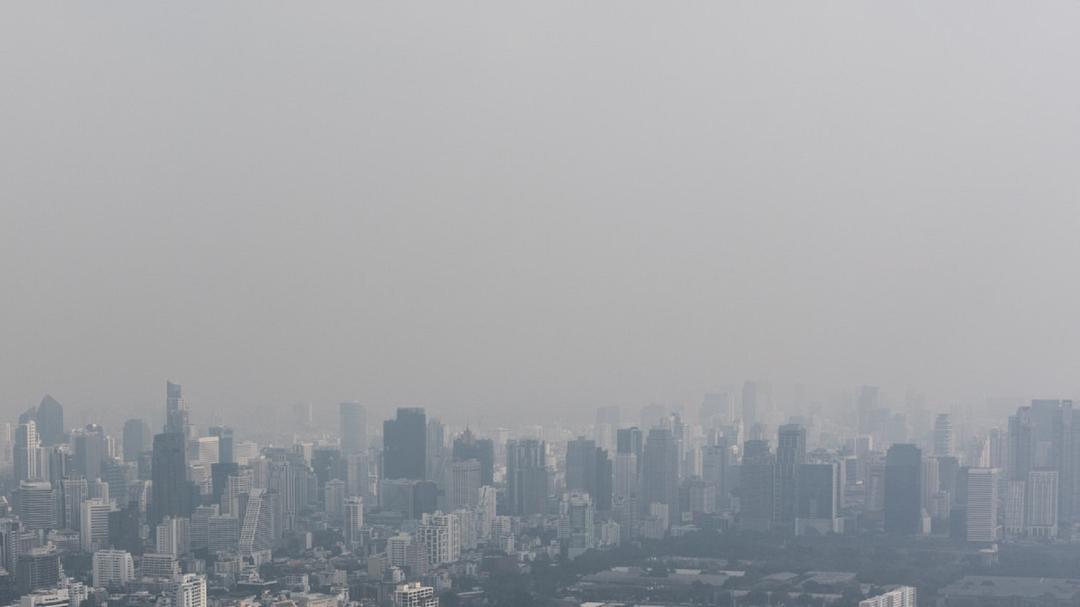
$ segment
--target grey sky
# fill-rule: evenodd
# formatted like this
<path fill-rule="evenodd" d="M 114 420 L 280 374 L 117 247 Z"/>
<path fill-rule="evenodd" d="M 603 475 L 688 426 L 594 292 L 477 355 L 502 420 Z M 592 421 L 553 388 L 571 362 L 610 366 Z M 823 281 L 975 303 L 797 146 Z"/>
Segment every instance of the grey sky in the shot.
<path fill-rule="evenodd" d="M 933 399 L 996 394 L 1075 394 L 1078 382 L 1080 218 L 1079 2 L 549 2 L 525 3 L 9 2 L 0 12 L 0 404 L 13 413 L 50 392 L 71 406 L 162 406 L 165 377 L 184 383 L 195 408 L 360 400 L 373 404 L 418 403 L 439 411 L 583 407 L 697 399 L 704 390 L 750 377 L 844 386 L 865 383 L 925 389 Z"/>

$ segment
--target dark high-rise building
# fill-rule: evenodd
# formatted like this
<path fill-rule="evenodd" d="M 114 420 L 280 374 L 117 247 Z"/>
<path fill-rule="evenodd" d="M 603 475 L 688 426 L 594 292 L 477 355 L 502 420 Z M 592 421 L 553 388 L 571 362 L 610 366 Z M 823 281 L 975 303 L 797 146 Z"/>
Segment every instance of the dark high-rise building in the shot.
<path fill-rule="evenodd" d="M 613 463 L 606 450 L 597 448 L 596 453 L 596 472 L 595 493 L 593 496 L 593 503 L 594 507 L 597 512 L 606 513 L 612 511 L 612 503 L 614 487 L 614 472 Z"/>
<path fill-rule="evenodd" d="M 540 514 L 544 513 L 548 491 L 548 478 L 545 442 L 527 438 L 526 440 L 510 440 L 507 444 L 507 489 L 510 514 L 518 516 Z"/>
<path fill-rule="evenodd" d="M 311 465 L 318 481 L 318 485 L 320 492 L 327 482 L 334 479 L 345 480 L 346 476 L 345 460 L 338 449 L 330 447 L 318 447 L 313 450 L 312 455 Z"/>
<path fill-rule="evenodd" d="M 729 500 L 728 495 L 732 485 L 728 477 L 730 467 L 730 450 L 725 437 L 719 437 L 714 445 L 702 447 L 702 479 L 706 484 L 706 488 L 714 493 L 714 502 L 717 510 L 728 507 Z"/>
<path fill-rule="evenodd" d="M 885 532 L 910 535 L 919 534 L 921 527 L 921 451 L 913 444 L 894 444 L 887 451 L 885 464 L 884 511 Z"/>
<path fill-rule="evenodd" d="M 192 507 L 191 499 L 192 491 L 187 480 L 185 456 L 186 450 L 186 440 L 183 433 L 171 432 L 155 435 L 153 441 L 151 519 L 152 526 L 157 524 L 165 517 L 186 517 L 190 515 Z"/>
<path fill-rule="evenodd" d="M 595 485 L 597 476 L 596 467 L 596 461 L 597 449 L 594 441 L 580 437 L 574 440 L 568 441 L 566 455 L 566 491 L 579 491 L 586 492 L 595 497 Z"/>
<path fill-rule="evenodd" d="M 36 418 L 37 428 L 42 446 L 49 447 L 66 442 L 64 419 L 64 410 L 62 405 L 50 395 L 45 395 L 36 410 Z"/>
<path fill-rule="evenodd" d="M 16 569 L 17 588 L 21 594 L 28 594 L 33 591 L 56 588 L 61 580 L 60 554 L 53 546 L 34 548 L 23 554 L 18 555 Z"/>
<path fill-rule="evenodd" d="M 74 448 L 72 462 L 75 473 L 85 476 L 89 482 L 101 478 L 101 467 L 106 455 L 106 445 L 104 428 L 96 424 L 90 424 L 84 428 L 73 432 L 72 440 Z"/>
<path fill-rule="evenodd" d="M 668 506 L 669 521 L 676 522 L 680 520 L 679 488 L 679 444 L 671 430 L 664 428 L 654 428 L 649 431 L 643 450 L 642 482 L 641 489 L 645 510 L 653 503 L 664 504 Z"/>
<path fill-rule="evenodd" d="M 476 438 L 467 427 L 464 432 L 453 441 L 452 450 L 452 457 L 458 461 L 464 461 L 476 458 L 480 463 L 481 486 L 490 486 L 494 484 L 493 478 L 494 466 L 494 444 L 492 440 Z"/>
<path fill-rule="evenodd" d="M 214 426 L 210 427 L 210 436 L 218 437 L 218 463 L 235 463 L 234 444 L 234 435 L 232 427 L 222 426 Z"/>
<path fill-rule="evenodd" d="M 742 462 L 740 466 L 739 495 L 739 524 L 746 529 L 763 531 L 771 528 L 774 508 L 776 463 L 768 442 L 764 440 L 749 440 L 744 443 Z"/>
<path fill-rule="evenodd" d="M 793 525 L 796 513 L 796 498 L 797 478 L 800 467 L 806 461 L 806 435 L 805 428 L 797 424 L 787 424 L 780 427 L 778 433 L 778 443 L 776 455 L 776 473 L 774 479 L 776 486 L 774 508 L 774 522 L 787 527 Z"/>
<path fill-rule="evenodd" d="M 840 497 L 840 466 L 836 463 L 824 463 L 820 464 L 800 464 L 797 479 L 796 504 L 796 533 L 805 534 L 813 530 L 819 533 L 826 533 L 838 531 L 836 522 L 839 517 Z"/>
<path fill-rule="evenodd" d="M 166 407 L 166 421 L 164 431 L 166 433 L 180 433 L 187 439 L 190 434 L 189 414 L 187 405 L 183 398 L 181 385 L 167 382 Z"/>
<path fill-rule="evenodd" d="M 119 509 L 109 512 L 108 517 L 109 543 L 113 548 L 130 552 L 136 555 L 143 553 L 143 544 L 140 534 L 140 524 L 139 509 L 137 503 L 131 503 Z"/>
<path fill-rule="evenodd" d="M 643 442 L 643 436 L 641 430 L 636 427 L 630 427 L 617 430 L 616 450 L 618 454 L 632 454 L 636 456 L 638 472 L 640 474 L 642 464 Z"/>
<path fill-rule="evenodd" d="M 346 455 L 366 452 L 368 447 L 367 434 L 367 415 L 366 408 L 357 401 L 346 401 L 339 404 L 339 418 L 341 437 L 341 450 Z"/>
<path fill-rule="evenodd" d="M 384 444 L 383 459 L 383 478 L 392 479 L 412 479 L 421 480 L 425 479 L 427 462 L 427 422 L 424 408 L 412 407 L 410 408 L 397 408 L 396 419 L 384 421 L 383 440 Z"/>
<path fill-rule="evenodd" d="M 129 419 L 124 424 L 122 437 L 124 462 L 138 462 L 139 453 L 150 450 L 152 437 L 149 427 L 143 419 Z"/>
<path fill-rule="evenodd" d="M 239 476 L 239 465 L 234 462 L 220 462 L 211 464 L 211 482 L 213 503 L 220 503 L 228 485 L 228 478 L 231 476 Z"/>

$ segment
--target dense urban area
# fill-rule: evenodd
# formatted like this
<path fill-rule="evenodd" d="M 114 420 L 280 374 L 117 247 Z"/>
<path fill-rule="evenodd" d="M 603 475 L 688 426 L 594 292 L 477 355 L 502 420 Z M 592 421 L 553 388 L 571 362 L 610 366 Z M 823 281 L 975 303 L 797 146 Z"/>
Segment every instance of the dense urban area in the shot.
<path fill-rule="evenodd" d="M 744 605 L 899 607 L 936 604 L 944 607 L 1080 605 L 1080 425 L 1069 400 L 994 400 L 983 406 L 931 411 L 915 393 L 893 400 L 873 386 L 861 386 L 827 404 L 797 393 L 775 396 L 769 382 L 747 381 L 740 389 L 706 394 L 698 407 L 649 405 L 631 414 L 615 406 L 597 408 L 593 425 L 546 422 L 509 429 L 474 423 L 452 428 L 418 406 L 397 408 L 392 418 L 376 424 L 363 403 L 341 402 L 329 427 L 320 428 L 309 405 L 287 407 L 287 431 L 267 430 L 267 420 L 252 419 L 250 427 L 194 426 L 180 384 L 166 383 L 163 431 L 154 433 L 144 419 L 128 419 L 116 433 L 96 423 L 69 429 L 61 403 L 49 396 L 3 429 L 6 494 L 0 526 L 0 592 L 22 607 L 171 607 L 521 606 Z"/>

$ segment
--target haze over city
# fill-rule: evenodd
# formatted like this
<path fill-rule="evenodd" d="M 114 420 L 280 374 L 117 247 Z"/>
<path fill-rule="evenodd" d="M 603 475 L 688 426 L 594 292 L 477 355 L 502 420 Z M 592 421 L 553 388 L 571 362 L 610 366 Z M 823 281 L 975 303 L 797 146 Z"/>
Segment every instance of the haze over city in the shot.
<path fill-rule="evenodd" d="M 1079 289 L 1066 267 L 1078 254 L 1075 165 L 1080 92 L 1071 74 L 1080 58 L 1075 3 L 819 4 L 604 5 L 548 2 L 475 6 L 335 3 L 316 6 L 11 3 L 0 21 L 0 72 L 5 73 L 0 220 L 0 402 L 10 416 L 52 393 L 75 411 L 156 410 L 165 378 L 184 382 L 191 401 L 216 412 L 309 403 L 328 412 L 341 400 L 358 399 L 376 408 L 420 404 L 446 415 L 512 419 L 541 409 L 572 417 L 600 405 L 698 404 L 703 393 L 754 378 L 836 392 L 871 383 L 901 397 L 911 389 L 942 405 L 1076 393 Z"/>

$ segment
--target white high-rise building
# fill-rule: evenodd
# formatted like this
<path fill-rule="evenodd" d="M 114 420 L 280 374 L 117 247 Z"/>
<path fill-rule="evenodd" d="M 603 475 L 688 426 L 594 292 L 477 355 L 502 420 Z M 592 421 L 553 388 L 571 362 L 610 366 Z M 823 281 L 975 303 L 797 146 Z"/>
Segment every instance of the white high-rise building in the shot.
<path fill-rule="evenodd" d="M 344 504 L 344 532 L 346 543 L 351 546 L 357 546 L 361 540 L 364 523 L 364 505 L 363 498 L 357 496 L 345 499 Z"/>
<path fill-rule="evenodd" d="M 81 547 L 84 552 L 92 553 L 109 547 L 109 513 L 113 510 L 112 503 L 106 500 L 98 499 L 90 499 L 82 502 L 80 510 L 80 535 Z"/>
<path fill-rule="evenodd" d="M 478 535 L 481 540 L 488 540 L 492 538 L 494 521 L 497 515 L 496 503 L 497 493 L 495 487 L 489 486 L 483 486 L 478 490 L 479 496 L 477 509 L 478 529 Z"/>
<path fill-rule="evenodd" d="M 943 413 L 936 416 L 934 424 L 934 455 L 941 457 L 953 455 L 955 451 L 954 438 L 950 415 Z"/>
<path fill-rule="evenodd" d="M 176 582 L 172 586 L 171 598 L 172 600 L 171 607 L 206 607 L 207 603 L 207 592 L 206 579 L 203 575 L 185 574 Z"/>
<path fill-rule="evenodd" d="M 439 511 L 432 513 L 424 513 L 417 531 L 417 541 L 424 546 L 430 566 L 456 562 L 459 558 L 461 551 L 461 538 L 458 517 L 452 514 L 446 514 Z"/>
<path fill-rule="evenodd" d="M 1058 489 L 1059 475 L 1057 470 L 1032 470 L 1028 475 L 1026 509 L 1027 521 L 1027 532 L 1030 537 L 1049 538 L 1056 537 L 1058 530 Z"/>
<path fill-rule="evenodd" d="M 1011 536 L 1018 536 L 1024 534 L 1026 523 L 1025 509 L 1026 489 L 1026 482 L 1021 480 L 1010 480 L 1005 484 L 1004 513 L 1004 532 Z"/>
<path fill-rule="evenodd" d="M 900 586 L 886 593 L 860 601 L 858 607 L 916 607 L 917 603 L 917 597 L 916 588 L 909 586 Z"/>
<path fill-rule="evenodd" d="M 423 586 L 418 582 L 403 584 L 396 587 L 392 596 L 394 607 L 438 607 L 439 601 L 435 595 L 433 587 Z"/>
<path fill-rule="evenodd" d="M 135 579 L 133 556 L 129 552 L 121 550 L 100 550 L 94 552 L 92 561 L 93 585 L 97 588 L 122 588 Z"/>
<path fill-rule="evenodd" d="M 934 498 L 940 489 L 939 484 L 939 462 L 936 457 L 924 457 L 922 461 L 921 472 L 921 508 L 931 515 L 934 513 Z"/>
<path fill-rule="evenodd" d="M 156 552 L 160 554 L 170 554 L 176 556 L 180 556 L 189 552 L 191 547 L 191 539 L 190 520 L 186 518 L 175 518 L 167 517 L 156 527 Z"/>
<path fill-rule="evenodd" d="M 239 546 L 242 555 L 249 556 L 256 552 L 270 549 L 274 538 L 274 525 L 272 507 L 264 489 L 252 489 L 249 494 L 240 534 Z"/>
<path fill-rule="evenodd" d="M 970 468 L 968 472 L 967 485 L 968 502 L 967 509 L 967 524 L 966 539 L 970 542 L 995 542 L 999 540 L 1001 535 L 998 520 L 998 504 L 999 470 L 995 468 Z"/>
<path fill-rule="evenodd" d="M 481 466 L 479 460 L 473 459 L 451 461 L 445 466 L 446 474 L 446 484 L 447 506 L 450 511 L 462 508 L 471 508 L 476 506 L 479 498 L 479 489 L 481 485 Z"/>
<path fill-rule="evenodd" d="M 413 542 L 412 536 L 407 533 L 400 533 L 387 539 L 386 544 L 386 548 L 387 558 L 390 565 L 395 567 L 404 568 L 408 565 L 408 548 Z"/>

